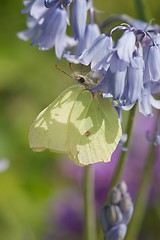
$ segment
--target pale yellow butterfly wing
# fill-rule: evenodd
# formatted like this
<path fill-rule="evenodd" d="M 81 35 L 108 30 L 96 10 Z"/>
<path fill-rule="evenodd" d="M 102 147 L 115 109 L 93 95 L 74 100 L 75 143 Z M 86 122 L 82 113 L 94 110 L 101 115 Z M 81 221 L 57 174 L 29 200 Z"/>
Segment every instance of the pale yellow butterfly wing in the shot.
<path fill-rule="evenodd" d="M 83 91 L 84 87 L 80 85 L 74 85 L 66 90 L 61 94 L 46 108 L 41 112 L 32 124 L 30 129 L 29 138 L 29 143 L 31 148 L 35 151 L 42 151 L 46 149 L 48 149 L 51 151 L 60 152 L 64 153 L 68 152 L 68 125 L 71 112 L 77 98 L 79 94 Z"/>
<path fill-rule="evenodd" d="M 71 115 L 70 115 L 68 140 L 70 156 L 74 161 L 78 161 L 79 165 L 86 165 L 99 162 L 106 162 L 110 161 L 112 154 L 117 146 L 122 134 L 121 126 L 118 115 L 110 100 L 109 99 L 105 99 L 100 95 L 94 96 L 89 90 L 85 90 L 78 96 L 76 101 L 72 109 Z"/>

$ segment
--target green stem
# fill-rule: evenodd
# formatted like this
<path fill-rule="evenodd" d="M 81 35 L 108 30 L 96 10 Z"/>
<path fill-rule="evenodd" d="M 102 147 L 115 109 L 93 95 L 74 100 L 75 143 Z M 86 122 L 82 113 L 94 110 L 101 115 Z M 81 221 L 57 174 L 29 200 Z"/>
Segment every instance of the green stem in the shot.
<path fill-rule="evenodd" d="M 144 0 L 134 0 L 137 14 L 138 18 L 139 18 L 144 21 L 146 21 L 147 18 L 145 12 L 145 7 L 143 1 Z"/>
<path fill-rule="evenodd" d="M 85 240 L 95 240 L 97 239 L 96 232 L 96 219 L 95 208 L 95 204 L 94 185 L 94 179 L 92 170 L 91 166 L 86 166 L 85 170 L 84 185 L 84 203 L 85 217 L 84 215 L 85 220 L 84 239 Z"/>
<path fill-rule="evenodd" d="M 120 157 L 120 158 L 116 167 L 116 169 L 110 184 L 110 189 L 109 187 L 110 191 L 112 187 L 117 185 L 120 180 L 121 176 L 123 172 L 124 167 L 127 159 L 127 154 L 128 152 L 126 151 L 122 151 Z M 127 140 L 124 147 L 128 148 L 130 143 L 130 138 L 132 131 L 133 122 L 136 108 L 136 106 L 135 106 L 130 110 L 130 114 L 129 115 L 127 124 L 125 133 L 127 134 Z M 106 201 L 107 203 L 108 197 L 108 193 L 107 196 Z"/>
<path fill-rule="evenodd" d="M 138 195 L 135 204 L 134 212 L 130 223 L 128 227 L 127 235 L 125 239 L 128 240 L 133 240 L 138 239 L 138 235 L 144 218 L 147 202 L 148 190 L 149 184 L 152 177 L 153 172 L 153 168 L 155 157 L 156 149 L 155 145 L 152 145 L 145 165 L 144 172 L 143 176 L 141 180 L 141 184 L 138 191 Z"/>

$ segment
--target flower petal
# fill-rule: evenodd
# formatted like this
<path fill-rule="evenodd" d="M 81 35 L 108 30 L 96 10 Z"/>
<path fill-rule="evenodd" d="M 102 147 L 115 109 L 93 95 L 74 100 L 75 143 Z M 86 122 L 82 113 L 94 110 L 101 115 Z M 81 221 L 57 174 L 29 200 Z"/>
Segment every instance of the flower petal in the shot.
<path fill-rule="evenodd" d="M 44 0 L 35 0 L 31 8 L 30 13 L 31 16 L 38 20 L 44 13 L 48 11 L 46 7 L 44 5 Z"/>
<path fill-rule="evenodd" d="M 160 80 L 160 50 L 158 46 L 154 45 L 150 47 L 149 52 L 148 59 L 148 63 L 150 75 L 152 81 L 156 81 Z"/>
<path fill-rule="evenodd" d="M 72 11 L 72 28 L 75 39 L 82 39 L 84 35 L 86 26 L 87 12 L 87 7 L 86 0 L 76 0 L 73 2 Z"/>
<path fill-rule="evenodd" d="M 126 62 L 130 62 L 130 61 L 132 57 L 133 52 L 135 48 L 135 43 L 136 39 L 135 35 L 133 31 L 127 31 L 129 30 L 125 31 L 119 40 L 118 40 L 116 48 L 118 56 L 120 59 Z"/>

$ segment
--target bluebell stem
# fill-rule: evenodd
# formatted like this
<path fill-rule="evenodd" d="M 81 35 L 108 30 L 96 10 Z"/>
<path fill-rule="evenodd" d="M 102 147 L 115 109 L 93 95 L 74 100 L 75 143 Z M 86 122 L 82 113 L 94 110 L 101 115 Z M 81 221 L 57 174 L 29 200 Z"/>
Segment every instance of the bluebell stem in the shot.
<path fill-rule="evenodd" d="M 127 226 L 132 216 L 133 210 L 133 204 L 130 195 L 127 191 L 127 186 L 126 184 L 123 180 L 122 182 L 112 189 L 110 194 L 109 201 L 108 205 L 104 206 L 103 210 L 102 211 L 102 227 L 104 234 L 104 239 L 107 240 L 123 240 L 126 234 L 127 230 Z"/>
<path fill-rule="evenodd" d="M 147 131 L 146 134 L 147 141 L 151 144 L 158 145 L 160 145 L 160 118 L 158 118 L 156 129 L 156 131 L 153 138 L 150 137 L 150 131 Z"/>

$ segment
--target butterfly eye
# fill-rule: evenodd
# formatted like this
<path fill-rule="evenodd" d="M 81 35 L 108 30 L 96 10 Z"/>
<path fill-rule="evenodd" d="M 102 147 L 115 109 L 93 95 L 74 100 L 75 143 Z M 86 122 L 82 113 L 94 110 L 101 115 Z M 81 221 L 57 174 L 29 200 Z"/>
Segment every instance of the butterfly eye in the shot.
<path fill-rule="evenodd" d="M 78 76 L 78 82 L 81 84 L 85 83 L 85 78 L 82 76 Z"/>

